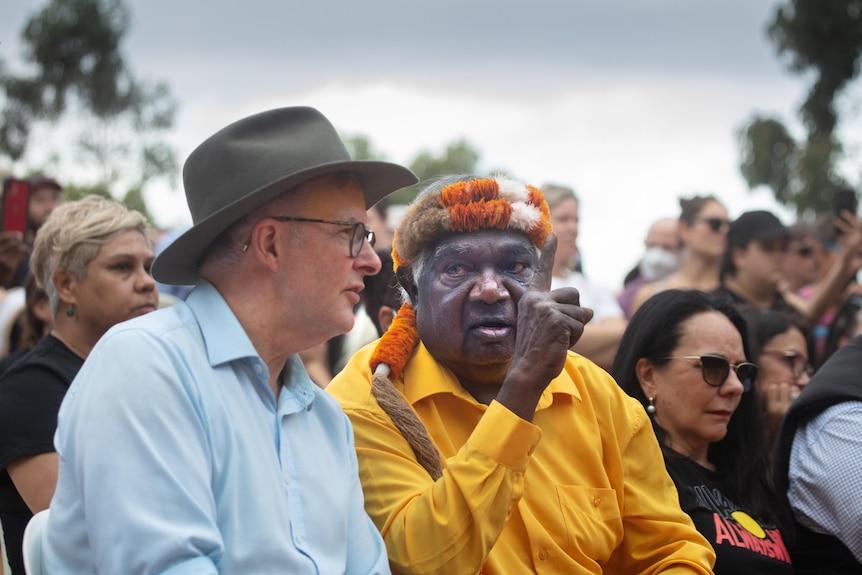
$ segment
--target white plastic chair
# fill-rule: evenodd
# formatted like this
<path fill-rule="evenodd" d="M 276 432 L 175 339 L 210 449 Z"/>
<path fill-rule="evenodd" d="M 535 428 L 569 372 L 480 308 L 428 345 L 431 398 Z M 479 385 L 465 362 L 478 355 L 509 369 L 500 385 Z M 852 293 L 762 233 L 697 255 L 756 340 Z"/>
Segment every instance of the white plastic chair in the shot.
<path fill-rule="evenodd" d="M 42 539 L 48 520 L 50 510 L 46 509 L 35 514 L 28 523 L 25 529 L 23 540 L 23 557 L 25 570 L 28 575 L 48 575 L 43 569 L 42 554 Z"/>

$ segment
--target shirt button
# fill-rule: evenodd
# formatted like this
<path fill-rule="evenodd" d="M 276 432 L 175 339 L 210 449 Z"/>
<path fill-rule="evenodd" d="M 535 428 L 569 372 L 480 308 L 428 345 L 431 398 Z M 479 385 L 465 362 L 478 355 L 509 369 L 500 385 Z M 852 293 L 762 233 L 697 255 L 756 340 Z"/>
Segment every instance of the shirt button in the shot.
<path fill-rule="evenodd" d="M 263 368 L 262 367 L 260 364 L 256 364 L 254 367 L 255 372 L 259 374 L 261 373 Z"/>
<path fill-rule="evenodd" d="M 543 561 L 547 559 L 548 557 L 548 552 L 544 549 L 540 551 L 538 555 L 539 559 Z"/>
<path fill-rule="evenodd" d="M 304 544 L 303 538 L 301 536 L 297 536 L 295 539 L 295 541 L 296 545 L 300 546 Z"/>
<path fill-rule="evenodd" d="M 286 485 L 290 485 L 290 478 L 288 476 L 284 476 L 283 478 L 284 482 Z"/>
<path fill-rule="evenodd" d="M 602 500 L 598 497 L 596 497 L 593 502 L 594 506 L 598 507 L 600 505 L 601 501 Z"/>

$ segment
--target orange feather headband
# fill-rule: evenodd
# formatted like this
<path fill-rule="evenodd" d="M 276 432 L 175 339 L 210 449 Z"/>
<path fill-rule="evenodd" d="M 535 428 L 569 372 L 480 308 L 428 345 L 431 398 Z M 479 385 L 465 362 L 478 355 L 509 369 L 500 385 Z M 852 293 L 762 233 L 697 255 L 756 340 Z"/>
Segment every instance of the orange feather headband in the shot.
<path fill-rule="evenodd" d="M 526 234 L 532 243 L 541 249 L 551 229 L 549 209 L 539 189 L 502 177 L 457 182 L 443 187 L 438 193 L 422 193 L 405 213 L 395 233 L 392 254 L 395 268 L 411 265 L 422 250 L 440 235 L 450 232 L 471 232 L 483 229 L 517 230 Z"/>

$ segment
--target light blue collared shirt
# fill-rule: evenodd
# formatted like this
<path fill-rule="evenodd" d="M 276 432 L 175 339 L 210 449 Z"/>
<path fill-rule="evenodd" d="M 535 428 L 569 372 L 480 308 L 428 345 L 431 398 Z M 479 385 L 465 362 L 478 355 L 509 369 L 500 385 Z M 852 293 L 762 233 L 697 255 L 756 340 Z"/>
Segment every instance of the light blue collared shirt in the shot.
<path fill-rule="evenodd" d="M 364 511 L 351 425 L 335 400 L 311 383 L 299 358 L 291 356 L 282 375 L 284 384 L 277 403 L 268 383 L 268 370 L 223 298 L 212 285 L 202 280 L 186 301 L 113 327 L 97 344 L 68 391 L 59 414 L 55 443 L 59 458 L 59 478 L 44 542 L 45 568 L 51 575 L 103 573 L 236 574 L 312 573 L 329 574 L 390 573 L 381 536 Z"/>
<path fill-rule="evenodd" d="M 831 535 L 841 540 L 858 561 L 862 561 L 862 472 L 862 401 L 845 401 L 832 406 L 798 427 L 794 437 L 790 456 L 788 478 L 789 486 L 787 495 L 796 517 L 801 524 L 816 532 Z"/>

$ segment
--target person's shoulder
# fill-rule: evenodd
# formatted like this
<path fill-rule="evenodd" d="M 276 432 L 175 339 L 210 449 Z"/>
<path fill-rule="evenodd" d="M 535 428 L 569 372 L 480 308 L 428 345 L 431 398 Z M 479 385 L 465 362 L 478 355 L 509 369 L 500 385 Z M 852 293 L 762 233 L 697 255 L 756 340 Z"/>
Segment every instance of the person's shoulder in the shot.
<path fill-rule="evenodd" d="M 578 372 L 585 379 L 605 382 L 609 380 L 613 383 L 613 380 L 608 372 L 588 358 L 574 351 L 568 350 L 565 369 L 570 372 Z"/>
<path fill-rule="evenodd" d="M 355 407 L 362 407 L 370 404 L 372 396 L 371 390 L 372 380 L 369 363 L 376 341 L 363 347 L 353 355 L 342 370 L 334 376 L 331 382 L 326 386 L 325 391 L 333 397 L 344 407 L 350 406 Z"/>
<path fill-rule="evenodd" d="M 654 295 L 662 290 L 668 279 L 664 279 L 645 283 L 638 288 L 634 293 L 631 302 L 629 313 L 631 315 L 647 300 Z"/>
<path fill-rule="evenodd" d="M 75 354 L 58 339 L 49 334 L 40 340 L 37 345 L 26 353 L 10 366 L 0 379 L 3 385 L 24 386 L 32 390 L 56 387 L 58 384 L 64 388 L 68 386 L 84 360 Z"/>
<path fill-rule="evenodd" d="M 580 355 L 575 352 L 569 351 L 565 369 L 580 393 L 588 395 L 592 404 L 603 404 L 613 409 L 615 405 L 621 411 L 637 410 L 638 401 L 626 394 L 611 375 L 604 369 L 585 357 Z"/>
<path fill-rule="evenodd" d="M 118 345 L 125 346 L 131 341 L 141 340 L 166 341 L 171 339 L 174 335 L 187 333 L 189 326 L 195 324 L 194 317 L 188 310 L 184 302 L 179 302 L 167 308 L 158 309 L 144 315 L 121 322 L 111 327 L 100 339 L 97 345 L 103 345 L 114 346 Z"/>

